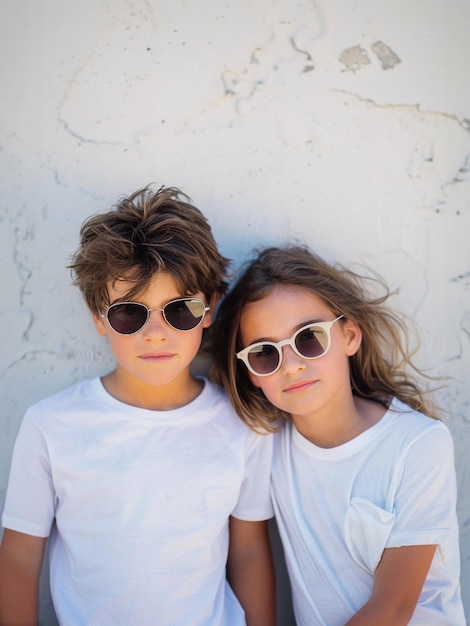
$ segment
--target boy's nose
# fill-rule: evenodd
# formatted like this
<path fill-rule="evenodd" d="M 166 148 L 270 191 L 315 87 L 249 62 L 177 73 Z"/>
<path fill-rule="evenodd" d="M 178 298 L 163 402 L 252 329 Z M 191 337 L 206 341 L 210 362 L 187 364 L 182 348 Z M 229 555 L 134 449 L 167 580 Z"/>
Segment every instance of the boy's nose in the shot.
<path fill-rule="evenodd" d="M 167 331 L 171 328 L 164 318 L 162 310 L 158 309 L 155 309 L 150 311 L 148 320 L 142 330 L 143 335 L 150 335 L 155 336 L 156 334 L 161 335 L 167 335 Z"/>

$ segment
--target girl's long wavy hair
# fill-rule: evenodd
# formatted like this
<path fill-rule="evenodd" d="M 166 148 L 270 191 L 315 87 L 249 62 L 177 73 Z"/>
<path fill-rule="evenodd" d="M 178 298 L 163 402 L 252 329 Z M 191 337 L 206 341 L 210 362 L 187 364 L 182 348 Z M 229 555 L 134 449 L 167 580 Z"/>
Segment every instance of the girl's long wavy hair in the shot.
<path fill-rule="evenodd" d="M 418 377 L 431 378 L 411 362 L 415 350 L 410 349 L 409 321 L 388 309 L 384 304 L 392 292 L 378 275 L 362 276 L 339 265 L 330 265 L 304 246 L 293 245 L 284 247 L 272 247 L 262 250 L 254 260 L 249 263 L 222 302 L 212 329 L 212 379 L 224 386 L 238 415 L 253 429 L 271 432 L 277 430 L 283 418 L 290 420 L 290 416 L 275 407 L 267 400 L 262 391 L 251 383 L 246 367 L 235 355 L 242 347 L 239 335 L 240 318 L 246 304 L 262 299 L 280 284 L 298 285 L 312 291 L 326 303 L 335 316 L 341 315 L 356 322 L 362 331 L 362 343 L 357 353 L 350 357 L 350 381 L 353 395 L 378 401 L 387 406 L 390 399 L 396 397 L 411 407 L 433 417 L 434 410 L 425 399 L 426 392 L 418 384 Z M 382 294 L 378 295 L 365 289 L 368 284 L 380 287 Z"/>

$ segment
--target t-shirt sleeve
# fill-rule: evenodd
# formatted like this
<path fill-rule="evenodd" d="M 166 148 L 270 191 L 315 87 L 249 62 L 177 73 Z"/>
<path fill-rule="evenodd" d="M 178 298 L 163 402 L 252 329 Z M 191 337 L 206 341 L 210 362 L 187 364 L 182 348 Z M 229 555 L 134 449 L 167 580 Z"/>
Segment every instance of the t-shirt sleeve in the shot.
<path fill-rule="evenodd" d="M 450 433 L 442 423 L 438 423 L 419 437 L 409 446 L 403 459 L 402 472 L 395 496 L 395 522 L 386 547 L 438 544 L 444 541 L 455 523 L 457 494 L 453 444 Z"/>
<path fill-rule="evenodd" d="M 55 497 L 47 448 L 43 435 L 30 410 L 26 414 L 22 423 L 14 446 L 10 474 L 2 520 L 3 527 L 38 537 L 48 537 L 55 514 Z"/>
<path fill-rule="evenodd" d="M 247 439 L 245 462 L 245 474 L 237 504 L 232 513 L 234 517 L 246 521 L 259 521 L 269 519 L 274 516 L 270 496 L 270 477 L 272 457 L 273 438 L 272 434 L 262 435 L 250 432 Z"/>

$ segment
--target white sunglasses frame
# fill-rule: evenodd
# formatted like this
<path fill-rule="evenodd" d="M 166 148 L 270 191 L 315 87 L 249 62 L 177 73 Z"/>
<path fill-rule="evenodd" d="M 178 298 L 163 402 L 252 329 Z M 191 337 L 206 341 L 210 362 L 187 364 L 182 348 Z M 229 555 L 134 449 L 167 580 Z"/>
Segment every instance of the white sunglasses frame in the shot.
<path fill-rule="evenodd" d="M 154 311 L 160 311 L 165 322 L 173 329 L 182 332 L 187 332 L 195 329 L 202 323 L 207 312 L 210 311 L 211 307 L 206 305 L 200 298 L 185 297 L 177 298 L 168 302 L 161 308 L 149 308 L 143 303 L 133 301 L 117 302 L 114 303 L 109 306 L 105 314 L 100 314 L 100 317 L 106 319 L 111 329 L 119 335 L 129 336 L 139 333 L 146 325 L 150 318 L 150 313 Z M 108 316 L 110 310 L 114 307 L 121 305 L 129 305 L 129 304 L 141 306 L 147 310 L 147 317 L 143 325 L 135 331 L 131 333 L 121 333 L 112 326 Z M 172 325 L 168 320 L 165 314 L 164 310 L 167 306 L 180 301 L 185 301 L 196 302 L 202 305 L 204 309 L 201 319 L 194 327 L 187 329 L 179 329 Z"/>
<path fill-rule="evenodd" d="M 281 367 L 283 359 L 283 347 L 289 345 L 297 356 L 304 359 L 311 360 L 323 357 L 329 350 L 331 346 L 331 328 L 333 324 L 345 316 L 341 314 L 332 321 L 310 323 L 303 326 L 299 329 L 288 339 L 282 340 L 278 342 L 262 341 L 251 344 L 236 354 L 236 358 L 242 361 L 249 371 L 254 375 L 258 377 L 262 377 L 269 376 L 277 372 Z M 294 341 L 301 332 L 313 327 L 320 327 L 326 334 L 328 343 L 324 352 L 318 356 L 308 357 L 300 353 Z M 277 350 L 279 357 L 278 365 L 274 370 L 268 373 L 260 373 L 255 371 L 249 362 L 248 358 L 250 351 L 259 346 L 270 346 Z"/>

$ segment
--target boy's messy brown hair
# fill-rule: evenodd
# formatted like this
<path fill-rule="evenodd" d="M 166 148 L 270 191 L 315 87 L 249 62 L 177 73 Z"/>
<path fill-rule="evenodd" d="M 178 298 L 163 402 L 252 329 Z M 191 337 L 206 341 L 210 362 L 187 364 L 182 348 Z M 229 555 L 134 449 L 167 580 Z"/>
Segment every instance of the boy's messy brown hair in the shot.
<path fill-rule="evenodd" d="M 133 283 L 133 289 L 124 297 L 129 301 L 144 291 L 152 277 L 159 272 L 167 272 L 173 277 L 183 295 L 188 296 L 203 292 L 209 301 L 216 292 L 223 294 L 226 289 L 225 277 L 229 261 L 219 253 L 209 223 L 201 211 L 191 204 L 188 196 L 175 187 L 162 187 L 156 192 L 148 186 L 120 199 L 110 211 L 90 217 L 82 224 L 80 246 L 72 258 L 71 268 L 74 284 L 79 287 L 90 310 L 97 315 L 103 314 L 109 305 L 108 284 L 124 279 Z"/>

